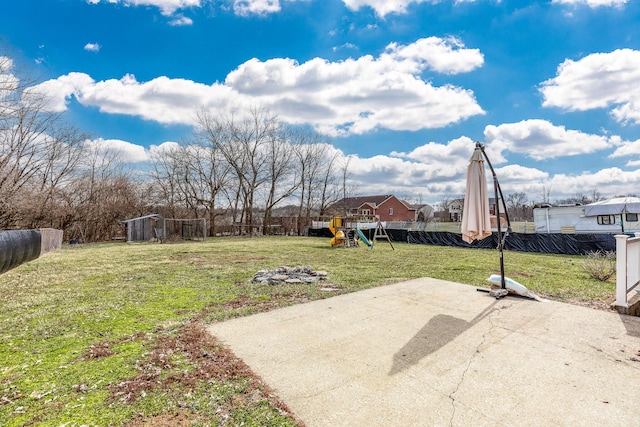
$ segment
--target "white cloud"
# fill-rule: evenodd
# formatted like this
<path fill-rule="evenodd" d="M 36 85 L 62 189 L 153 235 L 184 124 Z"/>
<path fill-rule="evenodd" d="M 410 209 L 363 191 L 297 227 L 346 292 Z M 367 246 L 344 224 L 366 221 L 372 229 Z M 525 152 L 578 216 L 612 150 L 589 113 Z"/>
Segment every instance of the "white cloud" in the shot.
<path fill-rule="evenodd" d="M 637 183 L 640 179 L 640 169 L 629 171 L 624 171 L 619 168 L 606 168 L 593 173 L 587 172 L 577 175 L 572 175 L 558 174 L 552 177 L 547 183 L 557 197 L 568 196 L 588 193 L 593 190 L 596 190 L 607 197 L 613 197 L 617 195 L 625 195 L 631 193 L 637 193 Z"/>
<path fill-rule="evenodd" d="M 466 171 L 467 165 L 475 147 L 475 142 L 467 137 L 461 137 L 444 144 L 434 142 L 430 142 L 424 145 L 418 147 L 408 153 L 400 152 L 392 152 L 391 156 L 415 161 L 428 167 L 428 175 L 430 179 L 437 180 L 448 179 L 461 173 Z"/>
<path fill-rule="evenodd" d="M 500 168 L 496 168 L 496 176 L 499 176 L 499 181 L 501 186 L 505 185 L 513 189 L 521 186 L 524 188 L 530 188 L 533 183 L 542 182 L 546 181 L 549 177 L 548 173 L 537 169 L 515 164 L 511 164 Z"/>
<path fill-rule="evenodd" d="M 67 102 L 71 96 L 80 96 L 83 91 L 91 87 L 95 84 L 94 80 L 89 76 L 83 73 L 70 73 L 53 80 L 49 80 L 28 89 L 26 92 L 45 96 L 46 103 L 43 107 L 51 111 L 60 112 L 67 110 Z"/>
<path fill-rule="evenodd" d="M 625 141 L 615 144 L 619 146 L 609 157 L 611 158 L 615 158 L 629 156 L 640 156 L 640 139 L 633 141 Z"/>
<path fill-rule="evenodd" d="M 349 182 L 362 192 L 384 194 L 395 194 L 399 197 L 416 199 L 421 198 L 426 201 L 435 202 L 444 194 L 451 194 L 460 195 L 464 193 L 465 184 L 466 164 L 454 165 L 447 163 L 434 162 L 430 164 L 386 155 L 378 155 L 368 158 L 363 158 L 356 156 L 352 156 L 349 166 Z"/>
<path fill-rule="evenodd" d="M 190 18 L 186 17 L 182 15 L 178 15 L 168 23 L 172 26 L 189 26 L 193 24 L 193 20 Z"/>
<path fill-rule="evenodd" d="M 271 13 L 275 13 L 281 11 L 279 0 L 234 0 L 233 9 L 236 14 L 241 16 L 256 15 L 265 15 Z"/>
<path fill-rule="evenodd" d="M 356 11 L 366 6 L 371 7 L 379 16 L 383 17 L 389 14 L 393 13 L 397 14 L 406 13 L 407 7 L 412 4 L 418 4 L 426 2 L 434 4 L 439 2 L 439 0 L 343 0 L 344 4 L 350 9 Z"/>
<path fill-rule="evenodd" d="M 445 143 L 430 142 L 407 153 L 393 152 L 388 155 L 380 155 L 369 158 L 352 157 L 349 169 L 351 182 L 363 191 L 384 194 L 395 194 L 401 197 L 414 200 L 421 199 L 429 203 L 436 203 L 445 196 L 454 197 L 462 196 L 465 191 L 467 168 L 476 143 L 470 138 L 464 136 Z M 533 199 L 542 186 L 551 181 L 548 173 L 534 168 L 513 164 L 495 169 L 504 195 L 514 192 L 524 192 Z M 563 189 L 559 186 L 553 189 L 559 194 Z M 490 181 L 489 169 L 487 167 L 487 177 Z M 492 183 L 488 182 L 491 191 L 493 191 Z"/>
<path fill-rule="evenodd" d="M 148 151 L 150 159 L 156 156 L 162 156 L 163 154 L 170 153 L 175 150 L 181 146 L 176 142 L 170 141 L 166 141 L 159 145 L 151 145 Z"/>
<path fill-rule="evenodd" d="M 153 6 L 159 8 L 162 14 L 167 16 L 173 14 L 175 11 L 191 7 L 201 7 L 202 0 L 85 0 L 91 4 L 97 4 L 101 2 L 116 4 L 122 4 L 126 6 Z"/>
<path fill-rule="evenodd" d="M 9 57 L 3 55 L 1 56 L 0 57 L 0 73 L 4 73 L 9 71 L 14 68 L 14 63 L 12 59 Z"/>
<path fill-rule="evenodd" d="M 12 59 L 8 57 L 0 55 L 0 100 L 9 96 L 14 93 L 17 88 L 19 84 L 19 80 L 12 72 L 14 68 L 14 63 Z"/>
<path fill-rule="evenodd" d="M 396 61 L 401 62 L 406 60 L 416 66 L 416 71 L 423 69 L 430 69 L 438 73 L 451 74 L 455 74 L 472 71 L 482 66 L 485 59 L 478 49 L 466 49 L 463 42 L 457 38 L 453 37 L 442 38 L 434 37 L 429 37 L 420 39 L 414 43 L 404 46 L 392 42 L 386 49 L 386 53 Z"/>
<path fill-rule="evenodd" d="M 484 132 L 487 145 L 487 150 L 491 152 L 491 162 L 500 163 L 506 161 L 502 152 L 506 151 L 522 154 L 536 160 L 541 160 L 560 157 L 591 153 L 608 148 L 613 145 L 610 138 L 603 136 L 587 134 L 576 130 L 568 130 L 563 126 L 555 126 L 548 121 L 532 119 L 515 123 L 503 124 L 498 126 L 490 125 L 486 127 Z"/>
<path fill-rule="evenodd" d="M 636 168 L 640 166 L 640 160 L 631 160 L 633 161 L 628 161 L 625 165 L 625 166 L 630 167 Z"/>
<path fill-rule="evenodd" d="M 442 0 L 342 0 L 348 9 L 357 11 L 364 7 L 371 7 L 379 17 L 384 17 L 389 14 L 402 14 L 407 12 L 409 5 L 425 3 L 436 4 Z M 90 4 L 96 4 L 103 2 L 128 6 L 153 6 L 159 8 L 163 15 L 169 16 L 179 10 L 191 7 L 200 7 L 208 0 L 85 0 Z M 263 16 L 281 11 L 281 0 L 224 0 L 232 3 L 232 7 L 235 14 L 241 16 L 251 16 L 256 15 Z M 623 3 L 626 0 L 588 0 L 588 3 Z M 454 4 L 477 1 L 475 0 L 454 0 Z M 298 1 L 312 1 L 310 0 L 284 0 L 289 2 Z M 568 3 L 572 2 L 568 0 L 563 0 Z"/>
<path fill-rule="evenodd" d="M 357 47 L 355 44 L 349 43 L 345 43 L 339 46 L 335 46 L 331 49 L 335 52 L 336 52 L 343 49 L 357 49 Z"/>
<path fill-rule="evenodd" d="M 97 139 L 85 141 L 85 147 L 96 149 L 99 153 L 108 154 L 114 156 L 119 160 L 125 163 L 132 163 L 145 162 L 149 160 L 149 156 L 144 147 L 129 142 L 116 139 L 107 139 L 99 138 Z"/>
<path fill-rule="evenodd" d="M 73 73 L 40 84 L 34 89 L 52 96 L 51 106 L 57 111 L 62 111 L 70 97 L 74 96 L 81 105 L 98 107 L 103 112 L 132 115 L 163 123 L 193 124 L 195 110 L 200 108 L 228 110 L 243 106 L 260 105 L 273 111 L 285 122 L 296 124 L 310 124 L 320 131 L 330 135 L 362 134 L 380 128 L 396 130 L 413 130 L 442 127 L 484 112 L 475 99 L 472 91 L 451 85 L 436 87 L 418 77 L 424 70 L 434 66 L 432 56 L 436 57 L 437 69 L 446 72 L 462 72 L 482 62 L 475 50 L 465 54 L 466 49 L 456 40 L 430 38 L 405 46 L 394 44 L 376 59 L 370 55 L 338 62 L 331 62 L 318 58 L 299 64 L 295 60 L 278 58 L 262 62 L 256 59 L 249 60 L 227 75 L 226 82 L 206 85 L 188 80 L 159 77 L 147 82 L 139 82 L 130 74 L 122 78 L 96 82 L 87 74 Z"/>
<path fill-rule="evenodd" d="M 606 7 L 622 8 L 629 0 L 552 0 L 552 3 L 559 4 L 577 6 L 585 5 L 591 8 Z"/>
<path fill-rule="evenodd" d="M 170 79 L 166 77 L 159 77 L 144 83 L 138 82 L 133 75 L 126 75 L 122 78 L 96 82 L 85 73 L 71 73 L 53 80 L 49 80 L 30 89 L 50 96 L 50 109 L 56 111 L 65 111 L 68 98 L 74 96 L 81 105 L 98 107 L 101 112 L 139 116 L 145 119 L 167 124 L 193 124 L 194 116 L 198 107 L 205 106 L 209 108 L 226 108 L 233 105 L 234 95 L 231 90 L 220 85 L 209 86 L 182 79 Z"/>
<path fill-rule="evenodd" d="M 379 17 L 384 17 L 389 14 L 403 14 L 407 12 L 407 8 L 411 5 L 424 3 L 435 4 L 439 3 L 443 0 L 343 0 L 343 2 L 350 10 L 357 11 L 364 7 L 369 7 L 373 9 Z M 452 0 L 451 2 L 456 5 L 462 3 L 472 3 L 478 0 Z"/>
<path fill-rule="evenodd" d="M 611 111 L 612 115 L 618 122 L 640 124 L 640 87 L 636 84 L 640 79 L 640 51 L 629 49 L 621 49 L 608 53 L 595 53 L 587 56 L 577 61 L 567 59 L 558 68 L 556 77 L 543 82 L 540 90 L 544 97 L 543 107 L 557 107 L 573 111 L 583 111 L 593 109 L 614 107 Z"/>
<path fill-rule="evenodd" d="M 458 197 L 463 195 L 465 191 L 467 165 L 473 148 L 471 146 L 465 161 L 460 155 L 450 160 L 434 160 L 428 163 L 396 157 L 394 153 L 366 158 L 352 156 L 349 166 L 350 184 L 355 185 L 361 194 L 395 194 L 399 197 L 434 204 L 439 202 L 444 197 Z M 585 171 L 574 175 L 568 174 L 559 174 L 551 175 L 547 172 L 536 168 L 515 164 L 498 167 L 494 166 L 504 197 L 515 192 L 524 192 L 528 197 L 530 203 L 541 202 L 543 189 L 550 190 L 550 200 L 566 199 L 577 194 L 587 194 L 595 190 L 607 197 L 633 192 L 640 177 L 640 169 L 625 171 L 619 168 L 608 168 L 593 172 Z M 428 150 L 446 152 L 448 146 L 455 145 L 454 140 L 446 144 L 429 143 L 427 148 L 419 147 L 414 151 Z M 488 167 L 486 169 L 489 192 L 493 195 L 493 185 Z"/>
<path fill-rule="evenodd" d="M 99 52 L 101 47 L 98 43 L 88 43 L 84 46 L 84 50 L 94 52 Z"/>
<path fill-rule="evenodd" d="M 338 62 L 331 62 L 318 58 L 300 64 L 291 59 L 274 59 L 263 62 L 255 59 L 246 62 L 228 75 L 225 83 L 239 93 L 259 99 L 262 105 L 270 105 L 284 119 L 293 123 L 312 123 L 320 130 L 331 135 L 360 134 L 371 131 L 379 127 L 397 130 L 412 130 L 441 127 L 484 112 L 477 103 L 471 91 L 450 85 L 437 87 L 419 78 L 419 74 L 433 65 L 431 58 L 433 51 L 424 47 L 438 45 L 430 39 L 426 44 L 421 40 L 406 46 L 390 45 L 378 59 L 370 55 Z M 454 59 L 438 62 L 447 64 L 438 67 L 449 72 L 469 70 L 468 59 L 458 53 L 464 48 L 458 45 L 449 52 Z M 448 39 L 440 42 L 444 45 L 451 44 Z M 440 50 L 440 55 L 447 55 Z"/>

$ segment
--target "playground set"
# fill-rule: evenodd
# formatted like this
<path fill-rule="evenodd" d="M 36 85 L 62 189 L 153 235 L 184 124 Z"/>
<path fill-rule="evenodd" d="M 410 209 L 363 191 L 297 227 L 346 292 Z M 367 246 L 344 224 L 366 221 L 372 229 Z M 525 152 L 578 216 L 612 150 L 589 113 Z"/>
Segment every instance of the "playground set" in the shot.
<path fill-rule="evenodd" d="M 340 246 L 347 248 L 359 247 L 359 240 L 373 250 L 375 242 L 379 239 L 383 239 L 387 240 L 392 249 L 395 250 L 389 237 L 379 218 L 375 218 L 376 226 L 371 240 L 363 233 L 365 229 L 358 226 L 359 222 L 352 220 L 348 220 L 339 216 L 334 216 L 329 223 L 329 229 L 333 235 L 330 241 L 331 247 Z"/>

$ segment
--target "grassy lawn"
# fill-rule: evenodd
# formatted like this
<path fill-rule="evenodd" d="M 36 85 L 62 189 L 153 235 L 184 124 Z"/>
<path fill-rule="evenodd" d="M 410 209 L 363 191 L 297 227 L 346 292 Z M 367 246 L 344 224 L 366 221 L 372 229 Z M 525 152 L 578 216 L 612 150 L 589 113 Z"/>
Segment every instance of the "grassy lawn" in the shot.
<path fill-rule="evenodd" d="M 0 275 L 0 426 L 43 425 L 130 425 L 208 425 L 297 426 L 295 417 L 247 367 L 204 331 L 203 324 L 414 278 L 426 276 L 478 286 L 486 286 L 486 277 L 499 271 L 498 251 L 394 243 L 395 251 L 383 240 L 371 251 L 365 247 L 350 249 L 329 247 L 329 239 L 298 237 L 212 239 L 205 243 L 157 244 L 104 244 L 69 246 Z M 604 283 L 591 279 L 582 269 L 582 257 L 504 252 L 506 274 L 542 296 L 555 300 L 603 308 L 614 299 L 615 277 Z M 308 264 L 316 270 L 327 270 L 334 292 L 321 289 L 327 285 L 256 285 L 249 282 L 256 270 Z"/>

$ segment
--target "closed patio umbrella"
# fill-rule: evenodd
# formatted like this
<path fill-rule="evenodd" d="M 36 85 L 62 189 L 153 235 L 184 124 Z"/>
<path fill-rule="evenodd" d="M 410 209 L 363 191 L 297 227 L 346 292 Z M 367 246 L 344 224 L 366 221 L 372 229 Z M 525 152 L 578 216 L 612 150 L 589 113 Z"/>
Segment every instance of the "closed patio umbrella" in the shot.
<path fill-rule="evenodd" d="M 505 212 L 508 228 L 503 237 L 501 226 L 501 220 L 499 206 L 503 197 L 495 171 L 484 150 L 484 145 L 477 141 L 468 169 L 465 200 L 463 209 L 462 238 L 468 243 L 486 238 L 491 235 L 491 228 L 485 171 L 483 158 L 487 162 L 493 177 L 494 189 L 496 204 L 496 211 L 498 242 L 498 248 L 500 259 L 501 287 L 503 292 L 495 294 L 498 298 L 506 295 L 506 289 L 503 254 L 504 240 L 511 230 L 508 213 Z"/>
<path fill-rule="evenodd" d="M 491 227 L 488 195 L 485 171 L 484 166 L 484 160 L 481 149 L 476 147 L 470 160 L 467 172 L 466 191 L 464 201 L 462 224 L 462 239 L 468 243 L 486 238 L 492 234 Z"/>

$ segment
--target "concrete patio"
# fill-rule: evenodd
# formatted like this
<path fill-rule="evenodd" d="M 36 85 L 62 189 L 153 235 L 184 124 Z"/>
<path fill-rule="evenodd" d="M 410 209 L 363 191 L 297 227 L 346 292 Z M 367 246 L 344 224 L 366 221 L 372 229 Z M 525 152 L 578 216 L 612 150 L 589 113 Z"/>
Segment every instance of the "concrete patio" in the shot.
<path fill-rule="evenodd" d="M 636 425 L 640 417 L 640 318 L 555 302 L 542 302 L 510 296 L 497 300 L 471 286 L 428 278 L 422 278 L 213 324 L 208 329 L 254 370 L 307 426 L 442 426 L 584 425 L 605 426 Z"/>

